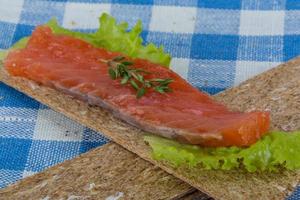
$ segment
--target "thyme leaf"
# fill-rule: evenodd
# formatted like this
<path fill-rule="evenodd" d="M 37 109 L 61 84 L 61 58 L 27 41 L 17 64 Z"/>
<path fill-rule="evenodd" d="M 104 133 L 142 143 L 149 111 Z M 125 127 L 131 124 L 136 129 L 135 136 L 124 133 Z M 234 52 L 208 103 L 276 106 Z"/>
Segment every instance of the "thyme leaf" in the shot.
<path fill-rule="evenodd" d="M 143 69 L 135 68 L 129 68 L 135 63 L 128 61 L 126 61 L 124 56 L 118 56 L 110 60 L 100 59 L 98 60 L 100 61 L 107 64 L 109 68 L 108 69 L 108 73 L 111 78 L 111 79 L 115 80 L 116 79 L 121 78 L 120 83 L 123 85 L 130 84 L 137 92 L 135 97 L 140 98 L 146 94 L 147 90 L 146 88 L 153 88 L 153 90 L 161 94 L 163 94 L 167 92 L 171 92 L 172 90 L 169 86 L 169 84 L 173 82 L 174 80 L 170 78 L 164 79 L 159 78 L 149 79 L 145 79 L 144 74 L 151 74 L 151 72 L 149 72 Z"/>

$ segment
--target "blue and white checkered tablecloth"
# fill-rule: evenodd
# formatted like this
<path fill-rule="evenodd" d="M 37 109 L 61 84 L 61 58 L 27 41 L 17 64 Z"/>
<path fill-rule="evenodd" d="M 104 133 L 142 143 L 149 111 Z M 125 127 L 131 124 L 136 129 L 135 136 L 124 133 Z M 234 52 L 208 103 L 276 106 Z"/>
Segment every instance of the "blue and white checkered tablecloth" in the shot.
<path fill-rule="evenodd" d="M 181 0 L 105 0 L 101 1 L 91 0 L 57 0 L 53 1 L 29 0 L 0 0 L 0 49 L 5 49 L 24 36 L 30 35 L 35 26 L 47 22 L 50 18 L 55 16 L 64 27 L 84 31 L 94 31 L 98 26 L 98 16 L 104 12 L 110 13 L 120 21 L 127 21 L 131 26 L 139 19 L 143 20 L 144 30 L 142 36 L 146 42 L 152 42 L 158 45 L 164 45 L 166 51 L 172 55 L 172 69 L 188 80 L 194 86 L 213 94 L 240 83 L 240 82 L 290 59 L 300 54 L 300 0 L 294 0 Z M 105 144 L 108 140 L 101 135 L 72 121 L 5 85 L 0 82 L 0 188 L 55 164 L 74 157 L 97 146 Z M 293 195 L 290 199 L 300 198 L 300 190 Z"/>

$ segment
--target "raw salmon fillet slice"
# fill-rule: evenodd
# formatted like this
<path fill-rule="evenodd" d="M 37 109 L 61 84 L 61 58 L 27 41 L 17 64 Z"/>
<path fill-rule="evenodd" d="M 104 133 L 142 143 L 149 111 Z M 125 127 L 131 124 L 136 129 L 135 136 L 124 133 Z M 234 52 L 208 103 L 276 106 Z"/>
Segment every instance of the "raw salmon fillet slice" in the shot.
<path fill-rule="evenodd" d="M 50 28 L 42 26 L 36 28 L 25 49 L 11 51 L 4 62 L 5 68 L 10 75 L 22 77 L 32 80 L 40 84 L 56 89 L 92 104 L 100 106 L 112 112 L 114 116 L 146 131 L 186 143 L 215 147 L 222 146 L 248 146 L 254 143 L 269 130 L 270 121 L 268 112 L 254 112 L 246 113 L 232 112 L 222 105 L 214 101 L 206 94 L 199 91 L 171 70 L 157 64 L 152 63 L 142 59 L 125 59 L 133 62 L 132 68 L 137 68 L 152 72 L 144 78 L 170 78 L 174 80 L 169 86 L 173 91 L 163 94 L 150 90 L 140 99 L 136 99 L 136 91 L 129 85 L 121 85 L 119 80 L 112 80 L 108 73 L 108 65 L 98 60 L 103 59 L 112 59 L 122 54 L 95 47 L 85 41 L 67 36 L 53 34 Z"/>

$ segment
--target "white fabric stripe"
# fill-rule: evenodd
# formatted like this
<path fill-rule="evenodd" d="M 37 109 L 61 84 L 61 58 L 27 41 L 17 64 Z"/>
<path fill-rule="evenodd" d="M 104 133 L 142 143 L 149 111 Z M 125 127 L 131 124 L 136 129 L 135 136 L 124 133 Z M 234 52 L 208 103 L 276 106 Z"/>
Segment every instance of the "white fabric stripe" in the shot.
<path fill-rule="evenodd" d="M 242 35 L 253 35 L 262 36 L 283 35 L 284 33 L 284 20 L 285 12 L 283 11 L 256 11 L 242 10 L 240 15 L 240 25 L 239 34 Z"/>
<path fill-rule="evenodd" d="M 267 62 L 249 61 L 237 61 L 236 66 L 236 71 L 234 85 L 237 85 L 246 80 L 252 77 L 270 69 L 280 64 L 280 62 Z"/>
<path fill-rule="evenodd" d="M 152 31 L 164 32 L 181 33 L 193 33 L 194 31 L 196 18 L 197 14 L 197 10 L 196 7 L 185 7 L 165 6 L 153 6 L 152 9 L 152 15 L 149 30 Z"/>
<path fill-rule="evenodd" d="M 103 13 L 108 13 L 109 15 L 111 8 L 111 4 L 97 4 L 77 3 L 66 3 L 65 10 L 65 12 L 63 22 L 63 26 L 67 28 L 73 29 L 77 28 L 82 29 L 95 29 L 99 27 L 99 19 L 98 21 L 99 16 Z"/>
<path fill-rule="evenodd" d="M 185 79 L 187 79 L 189 65 L 190 61 L 189 59 L 179 58 L 172 58 L 170 66 L 171 69 Z"/>
<path fill-rule="evenodd" d="M 40 140 L 71 141 L 81 141 L 83 135 L 84 127 L 73 121 L 67 118 L 63 115 L 52 110 L 48 109 L 42 109 L 38 111 L 37 122 L 34 131 L 33 139 L 36 140 Z"/>
<path fill-rule="evenodd" d="M 0 0 L 0 21 L 10 22 L 12 23 L 16 23 L 19 21 L 19 17 L 20 17 L 24 1 L 22 0 Z"/>

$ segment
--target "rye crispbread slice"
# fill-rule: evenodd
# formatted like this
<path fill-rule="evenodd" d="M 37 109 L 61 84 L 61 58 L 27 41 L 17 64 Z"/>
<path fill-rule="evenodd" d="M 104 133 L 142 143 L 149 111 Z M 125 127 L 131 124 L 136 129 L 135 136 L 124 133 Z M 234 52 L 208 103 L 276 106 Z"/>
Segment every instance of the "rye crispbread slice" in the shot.
<path fill-rule="evenodd" d="M 21 180 L 7 187 L 0 190 L 0 200 L 11 200 L 20 199 L 24 200 L 43 199 L 65 199 L 72 198 L 92 200 L 93 199 L 105 199 L 109 197 L 118 196 L 123 197 L 119 199 L 134 199 L 138 200 L 143 199 L 147 200 L 158 199 L 168 199 L 177 198 L 195 190 L 191 186 L 169 174 L 164 171 L 123 148 L 115 143 L 112 142 L 83 154 L 71 160 L 69 160 L 47 169 L 39 173 Z"/>

